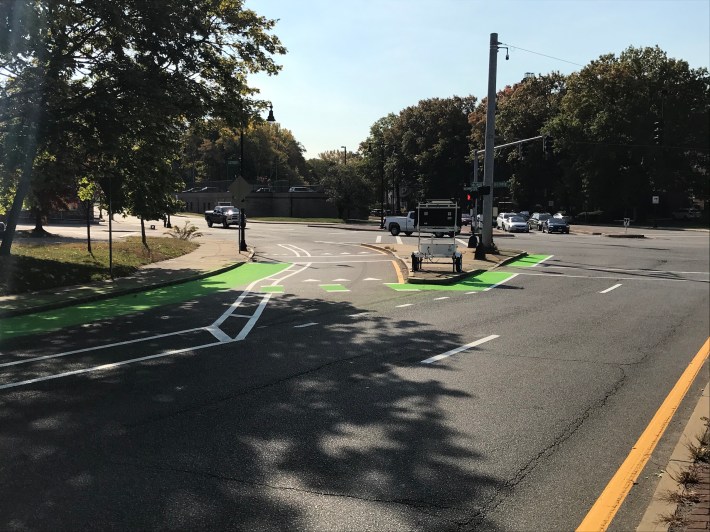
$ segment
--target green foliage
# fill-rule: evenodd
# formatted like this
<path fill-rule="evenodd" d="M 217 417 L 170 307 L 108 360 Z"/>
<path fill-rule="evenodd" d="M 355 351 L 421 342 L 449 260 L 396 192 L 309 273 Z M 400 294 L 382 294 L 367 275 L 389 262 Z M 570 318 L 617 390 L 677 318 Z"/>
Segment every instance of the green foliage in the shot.
<path fill-rule="evenodd" d="M 150 2 L 89 0 L 58 0 L 48 3 L 31 0 L 17 0 L 0 4 L 0 61 L 8 75 L 0 78 L 0 144 L 5 155 L 0 169 L 3 191 L 15 190 L 6 236 L 0 248 L 0 254 L 10 254 L 15 224 L 25 196 L 38 211 L 46 209 L 82 177 L 100 184 L 105 194 L 109 191 L 115 211 L 127 210 L 145 218 L 169 212 L 171 195 L 181 186 L 181 178 L 173 178 L 170 171 L 179 151 L 179 138 L 186 125 L 209 116 L 223 118 L 230 127 L 240 125 L 266 103 L 252 97 L 257 91 L 246 83 L 248 74 L 259 72 L 277 73 L 280 68 L 271 57 L 286 50 L 270 32 L 275 23 L 243 7 L 242 0 L 207 0 Z"/>
<path fill-rule="evenodd" d="M 181 240 L 189 241 L 204 235 L 199 231 L 198 227 L 186 220 L 182 228 L 177 225 L 173 226 L 170 232 L 168 233 L 170 237 Z"/>

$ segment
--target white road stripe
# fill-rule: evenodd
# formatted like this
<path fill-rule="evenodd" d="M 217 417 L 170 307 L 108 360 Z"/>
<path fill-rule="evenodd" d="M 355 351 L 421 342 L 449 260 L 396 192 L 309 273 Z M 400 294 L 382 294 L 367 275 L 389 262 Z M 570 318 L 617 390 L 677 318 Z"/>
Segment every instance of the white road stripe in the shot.
<path fill-rule="evenodd" d="M 515 273 L 517 274 L 514 274 L 510 277 L 505 279 L 500 282 L 493 285 L 489 287 L 482 291 L 488 291 L 501 285 L 512 279 L 518 275 L 520 274 Z"/>
<path fill-rule="evenodd" d="M 398 305 L 394 308 L 402 308 L 412 306 L 414 305 L 410 303 L 411 304 L 406 304 Z"/>
<path fill-rule="evenodd" d="M 491 335 L 486 337 L 457 348 L 421 361 L 422 364 L 430 364 L 471 348 L 482 344 L 499 337 L 499 335 Z"/>
<path fill-rule="evenodd" d="M 541 260 L 532 266 L 533 267 L 539 266 L 539 265 L 544 263 L 546 261 L 552 258 L 555 255 L 551 255 Z"/>
<path fill-rule="evenodd" d="M 376 237 L 376 243 L 380 244 L 382 240 L 382 236 L 380 235 Z"/>
<path fill-rule="evenodd" d="M 352 318 L 359 317 L 360 317 L 371 314 L 368 312 L 360 312 L 362 313 L 353 314 L 348 316 Z"/>
<path fill-rule="evenodd" d="M 232 341 L 232 338 L 230 337 L 220 329 L 214 326 L 209 326 L 204 329 L 209 332 L 218 340 L 223 343 Z"/>
<path fill-rule="evenodd" d="M 272 294 L 270 293 L 266 293 L 263 298 L 252 317 L 247 323 L 239 334 L 234 340 L 237 341 L 241 341 L 247 336 L 258 320 Z"/>
<path fill-rule="evenodd" d="M 313 326 L 318 324 L 315 322 L 305 323 L 307 324 L 297 325 L 293 327 L 295 328 L 304 328 Z"/>
<path fill-rule="evenodd" d="M 399 244 L 403 244 L 402 238 L 399 236 L 394 237 L 396 238 L 396 243 Z"/>
<path fill-rule="evenodd" d="M 445 299 L 449 299 L 449 297 L 447 296 L 442 296 L 444 297 L 435 298 L 434 301 L 445 300 Z"/>
<path fill-rule="evenodd" d="M 191 351 L 195 351 L 216 346 L 223 345 L 221 341 L 198 346 L 168 351 L 161 353 L 102 365 L 83 369 L 77 370 L 21 381 L 0 385 L 0 390 L 27 385 L 40 382 L 81 374 L 97 371 L 101 371 L 111 369 L 132 363 L 155 359 Z"/>
<path fill-rule="evenodd" d="M 560 274 L 536 273 L 522 272 L 517 275 L 536 276 L 545 276 L 559 278 L 565 277 L 568 278 L 593 279 L 605 279 L 634 281 L 671 282 L 685 282 L 706 283 L 710 283 L 710 281 L 689 279 L 671 279 L 657 276 L 653 276 L 643 277 L 645 276 L 633 277 L 607 276 L 579 275 Z"/>
<path fill-rule="evenodd" d="M 618 284 L 611 286 L 611 287 L 600 292 L 598 293 L 602 294 L 605 294 L 623 285 L 620 284 Z"/>
<path fill-rule="evenodd" d="M 339 278 L 332 281 L 333 282 L 348 282 L 351 280 L 343 278 Z"/>
<path fill-rule="evenodd" d="M 363 279 L 363 281 L 381 281 L 381 279 L 377 278 L 367 278 Z"/>

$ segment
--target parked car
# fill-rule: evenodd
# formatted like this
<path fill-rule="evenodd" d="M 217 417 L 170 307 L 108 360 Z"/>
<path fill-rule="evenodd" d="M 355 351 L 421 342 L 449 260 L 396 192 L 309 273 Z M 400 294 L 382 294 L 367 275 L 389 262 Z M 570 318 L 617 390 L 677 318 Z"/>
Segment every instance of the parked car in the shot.
<path fill-rule="evenodd" d="M 314 191 L 311 187 L 305 186 L 294 186 L 289 188 L 289 192 L 292 193 L 297 193 L 314 192 Z"/>
<path fill-rule="evenodd" d="M 257 193 L 271 193 L 272 191 L 273 190 L 269 187 L 261 187 L 257 189 L 254 191 Z"/>
<path fill-rule="evenodd" d="M 686 220 L 701 219 L 701 212 L 697 209 L 693 207 L 685 208 L 678 209 L 672 212 L 672 217 L 677 220 Z"/>
<path fill-rule="evenodd" d="M 551 217 L 551 214 L 546 212 L 544 213 L 534 212 L 528 221 L 529 227 L 538 231 L 542 230 L 543 224 L 545 221 Z"/>
<path fill-rule="evenodd" d="M 529 232 L 529 227 L 524 217 L 518 215 L 514 215 L 508 217 L 504 219 L 503 224 L 503 230 L 507 232 Z"/>
<path fill-rule="evenodd" d="M 563 211 L 562 212 L 558 212 L 553 215 L 553 218 L 566 220 L 565 221 L 569 224 L 572 220 L 572 216 L 568 215 Z"/>
<path fill-rule="evenodd" d="M 564 218 L 557 218 L 553 216 L 543 222 L 542 233 L 546 232 L 551 233 L 556 232 L 569 234 L 570 231 L 569 224 Z"/>
<path fill-rule="evenodd" d="M 511 216 L 517 215 L 517 213 L 511 212 L 501 212 L 503 213 L 499 213 L 495 223 L 496 228 L 501 229 L 503 229 L 503 223 L 505 219 Z"/>

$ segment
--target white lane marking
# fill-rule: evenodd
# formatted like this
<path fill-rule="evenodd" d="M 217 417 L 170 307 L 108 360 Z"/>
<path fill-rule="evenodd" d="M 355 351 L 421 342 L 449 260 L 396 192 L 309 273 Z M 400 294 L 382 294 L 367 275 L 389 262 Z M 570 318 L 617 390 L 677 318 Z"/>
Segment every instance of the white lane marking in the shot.
<path fill-rule="evenodd" d="M 533 267 L 535 267 L 554 257 L 554 255 L 551 255 L 541 260 L 532 266 Z"/>
<path fill-rule="evenodd" d="M 278 246 L 283 248 L 292 253 L 297 257 L 299 257 L 301 256 L 298 250 L 296 249 L 292 249 L 289 245 L 279 244 L 278 245 Z"/>
<path fill-rule="evenodd" d="M 207 344 L 169 351 L 152 355 L 136 358 L 108 364 L 51 375 L 0 385 L 0 390 L 27 385 L 40 382 L 67 377 L 80 374 L 111 369 L 133 363 L 160 358 L 191 351 L 195 351 L 216 346 L 223 345 L 223 342 L 215 342 Z"/>
<path fill-rule="evenodd" d="M 286 244 L 289 246 L 303 253 L 305 257 L 310 257 L 311 255 L 307 250 L 303 249 L 291 244 Z"/>
<path fill-rule="evenodd" d="M 359 252 L 359 254 L 370 254 L 370 253 L 366 251 L 363 251 Z"/>
<path fill-rule="evenodd" d="M 445 299 L 449 299 L 449 296 L 442 296 L 444 297 L 435 298 L 434 301 L 444 300 Z"/>
<path fill-rule="evenodd" d="M 396 243 L 399 244 L 403 244 L 402 238 L 399 236 L 394 237 L 396 238 Z"/>
<path fill-rule="evenodd" d="M 367 278 L 363 279 L 363 281 L 381 281 L 381 279 L 377 278 Z"/>
<path fill-rule="evenodd" d="M 333 282 L 348 282 L 351 280 L 343 278 L 339 278 L 332 281 Z"/>
<path fill-rule="evenodd" d="M 414 305 L 410 303 L 411 304 L 406 304 L 398 305 L 394 308 L 402 308 L 412 306 Z"/>
<path fill-rule="evenodd" d="M 466 292 L 465 295 L 467 295 L 476 294 L 477 292 L 478 291 L 473 291 L 471 292 Z"/>
<path fill-rule="evenodd" d="M 430 364 L 471 348 L 482 344 L 497 338 L 500 336 L 498 335 L 491 335 L 481 339 L 464 345 L 460 347 L 435 356 L 429 358 L 422 361 L 421 360 L 421 364 Z"/>
<path fill-rule="evenodd" d="M 636 272 L 652 274 L 689 274 L 710 275 L 710 272 L 692 271 L 673 271 L 661 270 L 639 269 L 632 269 L 616 268 L 601 266 L 588 265 L 587 267 L 593 271 L 597 271 L 630 272 Z M 563 265 L 546 265 L 546 269 L 580 269 L 580 267 Z"/>
<path fill-rule="evenodd" d="M 615 284 L 609 288 L 599 292 L 601 294 L 605 294 L 612 291 L 621 286 L 623 285 L 621 284 Z"/>
<path fill-rule="evenodd" d="M 517 275 L 540 276 L 545 276 L 559 278 L 565 277 L 568 278 L 593 279 L 609 279 L 613 280 L 640 281 L 663 282 L 663 281 L 670 282 L 685 282 L 706 283 L 710 283 L 710 281 L 702 280 L 680 279 L 671 279 L 657 276 L 643 277 L 644 276 L 636 277 L 604 276 L 584 275 L 578 275 L 543 273 L 536 273 L 522 272 Z"/>
<path fill-rule="evenodd" d="M 272 294 L 270 293 L 266 293 L 263 298 L 252 317 L 247 323 L 239 334 L 234 340 L 239 341 L 243 340 L 249 333 L 256 323 L 261 315 L 266 305 Z"/>
<path fill-rule="evenodd" d="M 461 244 L 461 245 L 468 246 L 468 242 L 457 238 L 456 241 L 457 242 Z"/>
<path fill-rule="evenodd" d="M 365 316 L 371 314 L 368 312 L 361 312 L 356 314 L 350 315 L 348 316 L 352 318 Z"/>
<path fill-rule="evenodd" d="M 315 322 L 311 322 L 306 324 L 298 325 L 294 326 L 294 328 L 304 328 L 314 326 L 318 324 Z"/>
<path fill-rule="evenodd" d="M 223 343 L 229 342 L 233 339 L 217 327 L 213 326 L 209 326 L 204 328 L 209 332 L 218 340 Z"/>
<path fill-rule="evenodd" d="M 314 279 L 308 279 L 306 280 L 301 281 L 303 282 L 320 282 L 320 280 Z"/>
<path fill-rule="evenodd" d="M 339 254 L 344 255 L 351 255 L 351 253 L 349 252 L 342 252 Z"/>
<path fill-rule="evenodd" d="M 322 255 L 327 256 L 332 255 L 332 253 L 325 253 Z"/>
<path fill-rule="evenodd" d="M 312 260 L 304 261 L 293 260 L 289 261 L 293 264 L 303 264 L 307 262 L 309 264 L 339 264 L 362 263 L 387 262 L 391 263 L 393 259 L 370 259 L 362 260 L 358 257 L 352 257 L 356 260 L 336 261 L 316 261 Z"/>
<path fill-rule="evenodd" d="M 514 274 L 510 277 L 505 279 L 500 282 L 493 285 L 489 287 L 482 291 L 488 291 L 501 285 L 512 279 L 518 275 L 520 274 L 515 273 L 517 274 Z"/>
<path fill-rule="evenodd" d="M 376 237 L 376 243 L 378 243 L 378 244 L 382 242 L 382 236 L 380 235 Z"/>
<path fill-rule="evenodd" d="M 132 344 L 157 339 L 193 332 L 205 330 L 205 326 L 191 329 L 157 335 L 149 337 L 135 339 L 97 346 L 64 352 L 56 354 L 37 357 L 9 362 L 0 364 L 0 368 L 3 367 L 17 365 L 44 360 L 61 357 L 104 349 Z"/>

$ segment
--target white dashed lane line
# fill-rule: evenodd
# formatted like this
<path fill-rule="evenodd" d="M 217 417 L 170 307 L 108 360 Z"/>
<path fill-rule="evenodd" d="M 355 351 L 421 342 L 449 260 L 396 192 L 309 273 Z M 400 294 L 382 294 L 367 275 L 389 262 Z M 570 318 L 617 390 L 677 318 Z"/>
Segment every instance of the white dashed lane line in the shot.
<path fill-rule="evenodd" d="M 431 364 L 438 361 L 453 355 L 477 346 L 499 337 L 499 335 L 491 335 L 486 337 L 446 352 L 439 355 L 434 356 L 421 361 L 421 364 Z"/>
<path fill-rule="evenodd" d="M 410 303 L 411 304 L 406 304 L 398 305 L 394 308 L 402 308 L 412 306 L 414 305 Z"/>
<path fill-rule="evenodd" d="M 311 322 L 309 323 L 303 324 L 294 326 L 294 328 L 304 328 L 314 326 L 318 324 L 315 322 Z"/>
<path fill-rule="evenodd" d="M 612 286 L 611 287 L 599 292 L 601 294 L 605 294 L 610 292 L 623 285 L 621 284 L 616 284 Z"/>

